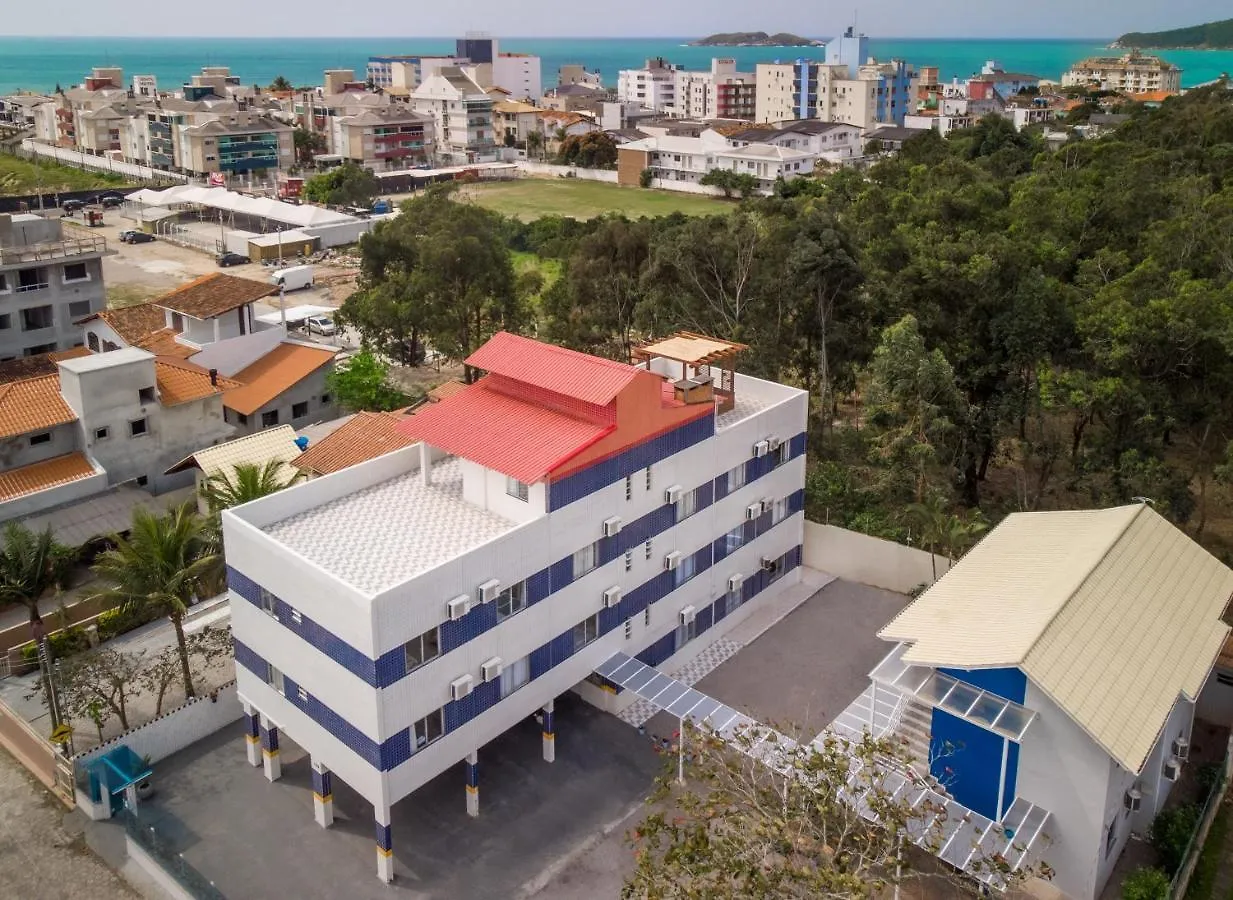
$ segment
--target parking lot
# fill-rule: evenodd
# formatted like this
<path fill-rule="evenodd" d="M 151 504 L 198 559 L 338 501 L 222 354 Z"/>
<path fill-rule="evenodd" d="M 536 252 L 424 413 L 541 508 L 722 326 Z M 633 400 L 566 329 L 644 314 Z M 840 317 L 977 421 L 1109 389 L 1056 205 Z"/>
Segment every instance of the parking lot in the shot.
<path fill-rule="evenodd" d="M 633 857 L 624 835 L 637 822 L 643 800 L 669 761 L 655 752 L 650 733 L 672 734 L 676 720 L 652 719 L 646 735 L 569 695 L 558 701 L 557 759 L 552 765 L 542 761 L 539 728 L 530 720 L 480 750 L 480 817 L 474 820 L 465 815 L 464 779 L 461 763 L 397 804 L 392 812 L 396 882 L 388 887 L 376 878 L 371 805 L 335 778 L 336 825 L 325 831 L 314 823 L 308 758 L 285 735 L 282 744 L 283 778 L 272 784 L 245 762 L 244 736 L 237 725 L 155 766 L 156 794 L 141 814 L 228 897 L 317 897 L 514 898 L 534 896 L 548 900 L 597 900 L 617 896 Z M 813 735 L 865 687 L 867 674 L 887 648 L 873 633 L 905 604 L 903 596 L 844 582 L 832 582 L 698 683 L 698 688 L 763 720 L 797 724 Z"/>

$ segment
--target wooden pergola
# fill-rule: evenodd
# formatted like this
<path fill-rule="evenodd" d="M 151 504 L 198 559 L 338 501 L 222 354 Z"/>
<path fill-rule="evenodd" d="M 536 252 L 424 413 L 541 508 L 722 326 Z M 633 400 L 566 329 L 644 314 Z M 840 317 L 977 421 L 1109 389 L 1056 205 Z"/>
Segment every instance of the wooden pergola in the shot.
<path fill-rule="evenodd" d="M 681 376 L 673 385 L 676 398 L 686 403 L 717 401 L 719 413 L 731 410 L 735 404 L 735 357 L 741 352 L 748 349 L 747 345 L 715 338 L 687 331 L 680 331 L 665 338 L 642 343 L 632 350 L 632 364 L 647 363 L 656 357 L 681 363 Z"/>

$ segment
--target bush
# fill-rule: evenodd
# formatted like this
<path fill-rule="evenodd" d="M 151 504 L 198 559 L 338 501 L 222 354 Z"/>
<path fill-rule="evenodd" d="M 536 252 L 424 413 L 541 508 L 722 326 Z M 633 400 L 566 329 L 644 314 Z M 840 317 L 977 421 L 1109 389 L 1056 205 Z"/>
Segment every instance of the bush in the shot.
<path fill-rule="evenodd" d="M 148 623 L 158 617 L 156 612 L 146 608 L 128 609 L 120 607 L 103 611 L 96 621 L 100 641 L 107 640 L 128 632 Z"/>
<path fill-rule="evenodd" d="M 639 183 L 642 188 L 650 188 L 652 184 L 654 175 L 652 169 L 646 168 L 641 171 L 639 177 Z"/>
<path fill-rule="evenodd" d="M 1121 893 L 1123 900 L 1165 900 L 1169 897 L 1170 879 L 1163 871 L 1157 868 L 1142 867 L 1137 869 L 1123 881 Z"/>
<path fill-rule="evenodd" d="M 1166 874 L 1171 877 L 1178 871 L 1182 864 L 1190 841 L 1200 819 L 1201 811 L 1196 804 L 1184 804 L 1161 812 L 1152 823 L 1150 831 L 1150 843 L 1158 851 L 1160 864 Z"/>
<path fill-rule="evenodd" d="M 47 638 L 54 659 L 63 658 L 88 649 L 90 645 L 86 632 L 82 627 L 76 625 L 52 634 Z M 38 655 L 37 645 L 32 641 L 22 646 L 22 657 L 25 662 L 37 663 Z"/>

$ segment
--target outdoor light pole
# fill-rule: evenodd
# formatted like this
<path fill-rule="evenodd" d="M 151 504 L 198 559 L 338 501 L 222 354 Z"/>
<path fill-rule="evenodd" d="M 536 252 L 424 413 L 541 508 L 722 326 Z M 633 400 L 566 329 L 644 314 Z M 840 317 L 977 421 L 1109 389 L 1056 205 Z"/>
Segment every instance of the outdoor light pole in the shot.
<path fill-rule="evenodd" d="M 683 772 L 684 760 L 684 750 L 685 730 L 684 717 L 679 719 L 678 742 L 678 780 L 679 784 L 684 785 L 684 776 Z"/>

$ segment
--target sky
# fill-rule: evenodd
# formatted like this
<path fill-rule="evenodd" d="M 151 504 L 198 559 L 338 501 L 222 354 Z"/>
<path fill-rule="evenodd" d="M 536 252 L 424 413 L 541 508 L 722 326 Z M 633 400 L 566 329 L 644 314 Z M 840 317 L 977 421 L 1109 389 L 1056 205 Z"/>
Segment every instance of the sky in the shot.
<path fill-rule="evenodd" d="M 787 31 L 813 37 L 831 37 L 855 20 L 860 30 L 873 37 L 1013 37 L 1104 38 L 1130 31 L 1152 31 L 1197 24 L 1230 16 L 1229 0 L 1031 0 L 1007 0 L 922 2 L 918 0 L 850 0 L 852 13 L 835 8 L 849 4 L 802 3 L 798 0 L 662 0 L 634 8 L 613 3 L 580 3 L 575 0 L 461 0 L 451 3 L 340 3 L 336 0 L 298 0 L 294 3 L 241 4 L 232 1 L 209 5 L 149 0 L 100 3 L 95 0 L 54 0 L 54 17 L 42 3 L 5 0 L 0 34 L 50 36 L 272 36 L 456 36 L 468 30 L 486 31 L 502 37 L 692 37 L 722 31 L 744 30 Z"/>

